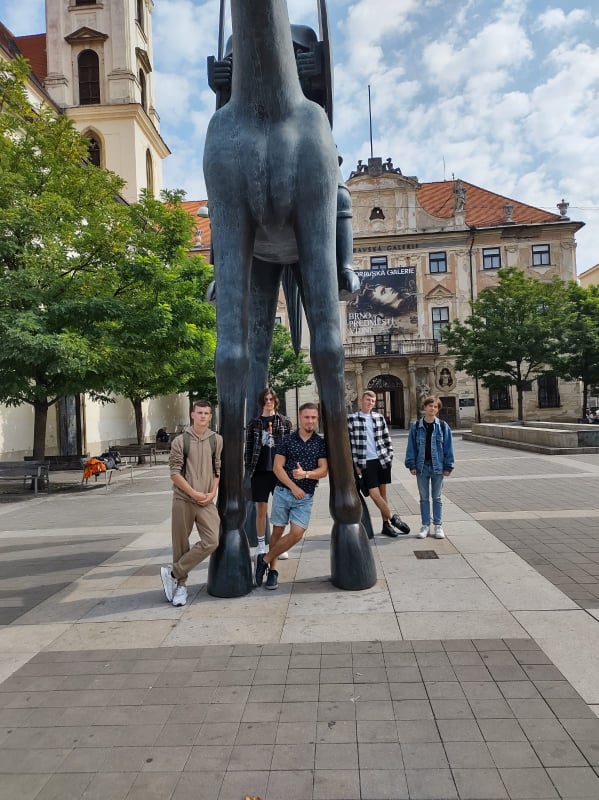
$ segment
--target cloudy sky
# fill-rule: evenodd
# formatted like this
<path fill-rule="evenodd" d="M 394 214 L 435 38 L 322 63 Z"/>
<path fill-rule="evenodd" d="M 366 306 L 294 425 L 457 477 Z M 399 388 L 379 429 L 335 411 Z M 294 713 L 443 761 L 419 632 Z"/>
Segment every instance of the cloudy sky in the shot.
<path fill-rule="evenodd" d="M 460 178 L 515 199 L 553 211 L 563 196 L 570 204 L 569 217 L 587 223 L 578 236 L 578 272 L 599 262 L 599 17 L 594 0 L 549 2 L 536 0 L 329 0 L 335 67 L 335 135 L 346 176 L 360 158 L 369 158 L 368 85 L 372 88 L 374 152 L 424 182 Z M 184 188 L 190 200 L 206 197 L 201 166 L 205 131 L 215 100 L 206 83 L 205 56 L 216 53 L 218 0 L 154 0 L 153 33 L 157 108 L 161 118 L 161 131 L 173 153 L 164 164 L 165 186 Z M 0 0 L 0 19 L 17 35 L 44 31 L 44 0 Z M 291 20 L 316 26 L 316 0 L 288 0 Z"/>

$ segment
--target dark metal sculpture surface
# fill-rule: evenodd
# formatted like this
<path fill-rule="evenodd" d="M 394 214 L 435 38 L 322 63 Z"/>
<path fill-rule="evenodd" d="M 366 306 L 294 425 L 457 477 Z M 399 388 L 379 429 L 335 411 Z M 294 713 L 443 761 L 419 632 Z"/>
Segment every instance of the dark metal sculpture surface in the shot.
<path fill-rule="evenodd" d="M 365 530 L 360 523 L 362 509 L 355 488 L 347 433 L 343 375 L 344 361 L 340 329 L 336 246 L 339 166 L 329 121 L 323 108 L 306 98 L 300 84 L 285 0 L 231 0 L 234 63 L 230 99 L 216 111 L 207 130 L 204 165 L 210 211 L 217 298 L 217 336 L 216 369 L 224 450 L 219 496 L 222 537 L 209 565 L 208 592 L 219 597 L 243 596 L 253 587 L 248 542 L 244 531 L 243 444 L 246 398 L 253 400 L 267 383 L 268 360 L 283 269 L 288 266 L 296 279 L 311 334 L 311 359 L 319 390 L 323 426 L 328 448 L 331 515 L 333 519 L 331 546 L 331 579 L 339 588 L 356 590 L 373 586 L 377 573 Z"/>

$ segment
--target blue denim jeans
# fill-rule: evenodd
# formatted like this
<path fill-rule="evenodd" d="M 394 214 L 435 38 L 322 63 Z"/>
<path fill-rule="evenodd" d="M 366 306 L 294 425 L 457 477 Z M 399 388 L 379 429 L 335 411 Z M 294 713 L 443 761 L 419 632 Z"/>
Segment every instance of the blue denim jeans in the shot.
<path fill-rule="evenodd" d="M 285 487 L 277 485 L 274 490 L 272 505 L 270 516 L 270 521 L 273 526 L 285 526 L 290 522 L 305 530 L 308 529 L 313 501 L 313 494 L 305 494 L 304 498 L 300 499 L 296 499 L 290 490 Z"/>
<path fill-rule="evenodd" d="M 417 474 L 417 482 L 420 498 L 420 503 L 421 521 L 423 526 L 430 526 L 430 502 L 432 493 L 433 521 L 434 526 L 442 524 L 442 503 L 441 494 L 443 485 L 444 477 L 442 473 L 434 473 L 431 465 L 424 463 L 422 472 Z"/>

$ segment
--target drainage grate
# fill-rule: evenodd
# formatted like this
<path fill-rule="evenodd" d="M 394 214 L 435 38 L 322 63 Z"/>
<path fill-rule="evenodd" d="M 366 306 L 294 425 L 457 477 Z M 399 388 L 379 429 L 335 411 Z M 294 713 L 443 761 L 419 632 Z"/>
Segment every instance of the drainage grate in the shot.
<path fill-rule="evenodd" d="M 438 554 L 433 550 L 419 550 L 414 552 L 417 559 L 439 559 Z"/>

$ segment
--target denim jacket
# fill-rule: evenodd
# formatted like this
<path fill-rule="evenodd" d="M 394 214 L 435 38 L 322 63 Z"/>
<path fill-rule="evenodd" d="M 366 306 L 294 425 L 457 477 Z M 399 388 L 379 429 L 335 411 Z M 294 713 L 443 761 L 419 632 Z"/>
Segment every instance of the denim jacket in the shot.
<path fill-rule="evenodd" d="M 442 424 L 440 420 L 436 418 L 434 424 L 431 446 L 432 469 L 434 473 L 452 472 L 454 465 L 454 454 L 451 430 L 446 423 Z M 425 456 L 426 432 L 422 419 L 410 425 L 405 460 L 405 466 L 410 470 L 414 469 L 420 474 L 423 469 Z"/>

